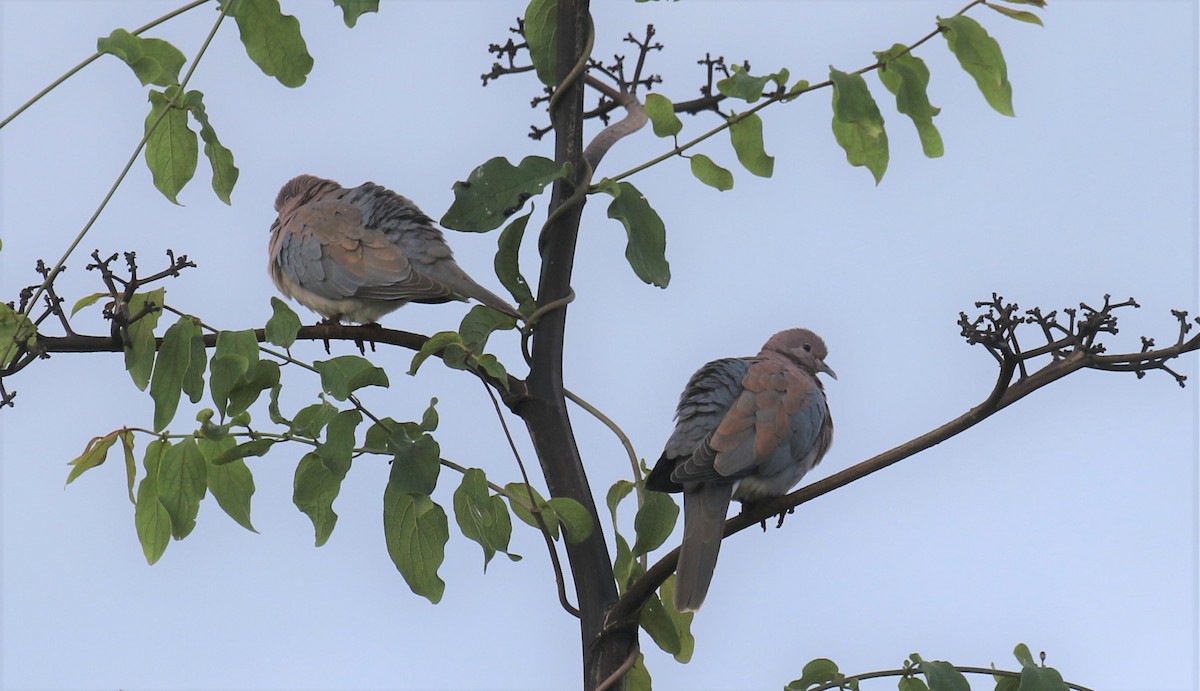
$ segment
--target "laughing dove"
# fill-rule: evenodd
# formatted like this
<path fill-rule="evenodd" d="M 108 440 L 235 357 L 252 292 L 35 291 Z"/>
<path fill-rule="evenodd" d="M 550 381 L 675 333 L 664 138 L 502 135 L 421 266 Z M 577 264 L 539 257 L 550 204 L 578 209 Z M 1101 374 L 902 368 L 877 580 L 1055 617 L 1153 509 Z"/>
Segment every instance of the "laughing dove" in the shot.
<path fill-rule="evenodd" d="M 824 362 L 828 350 L 820 337 L 807 329 L 790 329 L 773 335 L 755 357 L 721 359 L 706 364 L 692 376 L 681 395 L 676 412 L 676 426 L 645 485 L 651 490 L 684 493 L 684 532 L 676 570 L 675 605 L 679 611 L 697 611 L 702 604 L 711 581 L 721 543 L 726 515 L 731 498 L 749 505 L 785 494 L 822 459 L 832 443 L 833 426 L 818 371 L 837 377 Z"/>
<path fill-rule="evenodd" d="M 476 283 L 457 265 L 440 229 L 408 199 L 371 182 L 347 190 L 336 182 L 308 175 L 301 175 L 284 184 L 274 203 L 279 216 L 272 225 L 269 246 L 269 272 L 279 291 L 331 321 L 346 321 L 368 324 L 409 302 L 439 303 L 470 298 L 516 318 L 521 315 L 504 300 Z"/>

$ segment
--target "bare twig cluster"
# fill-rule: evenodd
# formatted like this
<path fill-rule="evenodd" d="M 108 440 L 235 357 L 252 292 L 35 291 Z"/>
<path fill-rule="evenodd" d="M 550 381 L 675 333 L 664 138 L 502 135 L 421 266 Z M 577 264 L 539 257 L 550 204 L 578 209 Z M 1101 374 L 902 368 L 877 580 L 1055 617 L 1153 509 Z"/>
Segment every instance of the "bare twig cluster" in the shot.
<path fill-rule="evenodd" d="M 35 270 L 42 279 L 38 284 L 26 287 L 20 293 L 20 303 L 15 308 L 18 313 L 33 315 L 36 309 L 30 303 L 41 289 L 42 306 L 36 316 L 29 319 L 32 327 L 27 334 L 8 343 L 0 343 L 0 352 L 7 353 L 2 360 L 8 362 L 0 371 L 0 407 L 13 405 L 16 392 L 7 390 L 4 385 L 4 379 L 19 372 L 35 360 L 48 358 L 51 352 L 57 351 L 55 339 L 46 337 L 36 332 L 47 320 L 55 319 L 62 328 L 65 340 L 97 338 L 82 336 L 72 328 L 69 315 L 55 287 L 55 281 L 67 268 L 63 265 L 52 271 L 43 260 L 38 260 Z M 129 314 L 129 303 L 135 293 L 144 286 L 171 277 L 177 277 L 183 269 L 196 267 L 185 255 L 176 256 L 172 250 L 167 250 L 168 267 L 148 277 L 139 278 L 137 272 L 136 253 L 128 252 L 123 254 L 128 273 L 125 277 L 116 274 L 110 266 L 120 257 L 116 253 L 102 260 L 97 250 L 91 254 L 94 263 L 87 265 L 87 270 L 99 270 L 109 298 L 104 308 L 104 317 L 112 322 L 112 332 L 109 338 L 118 350 L 122 341 L 122 330 L 146 315 L 158 310 L 162 306 L 147 304 L 136 314 Z M 104 293 L 96 293 L 92 302 L 104 298 Z"/>

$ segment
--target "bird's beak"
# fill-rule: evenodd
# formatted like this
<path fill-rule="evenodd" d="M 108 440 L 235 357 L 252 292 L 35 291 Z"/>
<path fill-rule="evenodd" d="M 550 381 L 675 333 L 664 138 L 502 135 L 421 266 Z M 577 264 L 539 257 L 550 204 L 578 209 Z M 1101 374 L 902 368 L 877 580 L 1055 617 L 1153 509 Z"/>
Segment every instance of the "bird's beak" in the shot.
<path fill-rule="evenodd" d="M 270 229 L 270 233 L 273 235 L 279 229 L 280 225 L 280 220 L 277 218 L 271 225 Z"/>
<path fill-rule="evenodd" d="M 817 371 L 826 373 L 836 380 L 838 378 L 835 372 L 822 360 L 818 360 L 819 366 Z"/>

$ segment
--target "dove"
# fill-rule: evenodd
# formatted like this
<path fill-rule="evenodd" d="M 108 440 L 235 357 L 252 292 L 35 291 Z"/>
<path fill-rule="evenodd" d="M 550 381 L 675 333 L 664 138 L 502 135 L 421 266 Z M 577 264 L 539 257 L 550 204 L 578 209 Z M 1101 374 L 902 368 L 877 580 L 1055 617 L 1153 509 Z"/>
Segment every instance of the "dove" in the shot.
<path fill-rule="evenodd" d="M 347 190 L 334 181 L 302 174 L 285 183 L 274 202 L 278 217 L 272 225 L 269 246 L 269 273 L 279 291 L 322 316 L 326 322 L 376 323 L 382 316 L 410 302 L 433 303 L 473 299 L 513 317 L 522 316 L 511 305 L 470 278 L 455 261 L 441 231 L 411 200 L 371 182 Z"/>
<path fill-rule="evenodd" d="M 806 329 L 788 329 L 772 336 L 755 357 L 725 358 L 707 363 L 691 376 L 677 404 L 675 427 L 659 460 L 646 479 L 647 489 L 684 494 L 684 531 L 676 570 L 675 605 L 679 611 L 698 611 L 706 596 L 716 564 L 730 500 L 752 505 L 785 494 L 822 459 L 832 443 L 833 427 L 823 386 L 816 374 L 823 372 L 836 379 L 836 374 L 824 361 L 828 349 L 820 337 Z"/>

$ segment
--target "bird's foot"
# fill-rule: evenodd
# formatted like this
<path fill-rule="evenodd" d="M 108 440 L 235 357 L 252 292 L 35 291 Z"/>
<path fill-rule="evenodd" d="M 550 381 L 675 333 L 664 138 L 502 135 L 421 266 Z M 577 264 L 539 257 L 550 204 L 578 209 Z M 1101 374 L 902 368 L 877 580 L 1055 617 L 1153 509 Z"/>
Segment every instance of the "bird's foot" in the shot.
<path fill-rule="evenodd" d="M 361 354 L 365 356 L 366 352 L 365 344 L 369 344 L 372 353 L 376 352 L 376 345 L 374 340 L 358 338 L 355 338 L 355 343 L 359 349 Z M 363 329 L 381 332 L 383 328 L 378 322 L 372 322 L 360 325 Z"/>
<path fill-rule="evenodd" d="M 794 513 L 795 507 L 791 507 L 784 511 L 780 512 L 777 517 L 777 521 L 776 528 L 781 528 L 784 522 L 786 515 Z M 765 529 L 765 520 L 764 522 L 764 531 Z"/>

